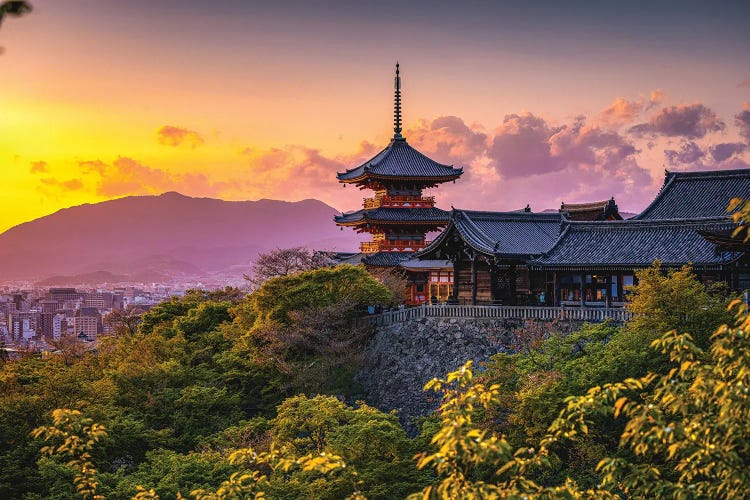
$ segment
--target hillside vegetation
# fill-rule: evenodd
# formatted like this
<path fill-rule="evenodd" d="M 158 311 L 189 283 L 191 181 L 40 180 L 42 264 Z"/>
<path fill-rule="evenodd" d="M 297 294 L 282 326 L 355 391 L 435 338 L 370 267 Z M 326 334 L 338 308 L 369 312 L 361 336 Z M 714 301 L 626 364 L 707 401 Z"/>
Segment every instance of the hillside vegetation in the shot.
<path fill-rule="evenodd" d="M 353 378 L 370 331 L 352 329 L 350 320 L 375 303 L 389 303 L 391 291 L 359 267 L 340 266 L 275 277 L 247 296 L 234 289 L 214 292 L 195 291 L 152 308 L 134 329 L 131 322 L 100 343 L 96 354 L 76 350 L 46 357 L 31 355 L 16 361 L 4 360 L 0 374 L 0 498 L 143 498 L 395 499 L 402 498 L 633 498 L 739 498 L 750 489 L 750 429 L 750 345 L 748 312 L 737 303 L 729 315 L 725 296 L 701 285 L 687 268 L 666 273 L 657 266 L 640 273 L 631 306 L 639 315 L 627 325 L 587 325 L 574 334 L 528 339 L 528 348 L 517 354 L 499 354 L 483 367 L 467 366 L 427 385 L 444 401 L 439 412 L 419 423 L 421 434 L 409 438 L 394 415 L 366 405 Z"/>

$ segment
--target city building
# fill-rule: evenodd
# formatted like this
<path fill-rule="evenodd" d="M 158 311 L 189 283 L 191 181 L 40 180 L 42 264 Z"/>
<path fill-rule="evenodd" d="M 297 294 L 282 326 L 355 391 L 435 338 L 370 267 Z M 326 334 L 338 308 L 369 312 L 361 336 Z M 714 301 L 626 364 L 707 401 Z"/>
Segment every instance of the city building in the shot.
<path fill-rule="evenodd" d="M 73 319 L 74 334 L 79 338 L 83 340 L 92 341 L 96 340 L 102 329 L 102 317 L 98 309 L 94 308 L 84 307 L 76 310 Z"/>

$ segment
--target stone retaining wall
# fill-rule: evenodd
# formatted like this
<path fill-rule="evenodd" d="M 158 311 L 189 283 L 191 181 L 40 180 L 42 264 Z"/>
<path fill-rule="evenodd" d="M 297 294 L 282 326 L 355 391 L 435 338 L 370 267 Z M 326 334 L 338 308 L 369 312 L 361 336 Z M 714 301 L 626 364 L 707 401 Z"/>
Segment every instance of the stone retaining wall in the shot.
<path fill-rule="evenodd" d="M 431 378 L 443 376 L 471 359 L 478 363 L 489 360 L 491 356 L 500 352 L 516 352 L 531 330 L 547 335 L 555 332 L 568 333 L 580 327 L 582 323 L 577 321 L 557 321 L 468 318 L 440 318 L 426 317 L 375 328 L 375 333 L 365 352 L 365 362 L 363 368 L 357 376 L 357 381 L 363 386 L 367 402 L 383 410 L 397 410 L 402 424 L 413 433 L 416 428 L 412 422 L 413 417 L 426 416 L 439 406 L 440 401 L 436 393 L 423 391 L 423 387 Z"/>

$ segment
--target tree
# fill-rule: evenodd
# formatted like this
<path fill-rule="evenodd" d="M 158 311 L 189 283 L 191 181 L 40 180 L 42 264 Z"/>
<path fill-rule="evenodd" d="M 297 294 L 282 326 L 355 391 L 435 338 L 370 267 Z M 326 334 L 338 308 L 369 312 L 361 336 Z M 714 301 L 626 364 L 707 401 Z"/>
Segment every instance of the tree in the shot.
<path fill-rule="evenodd" d="M 728 212 L 732 213 L 732 220 L 739 225 L 738 226 L 733 233 L 733 236 L 747 243 L 750 239 L 750 199 L 733 198 L 731 201 L 727 209 Z"/>
<path fill-rule="evenodd" d="M 113 311 L 105 317 L 105 321 L 112 330 L 112 333 L 117 336 L 122 335 L 135 335 L 138 329 L 144 311 L 137 306 L 129 305 L 126 308 Z"/>
<path fill-rule="evenodd" d="M 498 401 L 499 385 L 487 386 L 474 380 L 470 362 L 444 379 L 434 379 L 425 387 L 443 392 L 443 403 L 440 408 L 441 427 L 432 440 L 436 451 L 421 453 L 419 467 L 433 466 L 439 481 L 410 498 L 555 498 L 717 498 L 722 499 L 743 498 L 750 489 L 750 428 L 747 424 L 750 414 L 750 319 L 746 305 L 734 300 L 729 309 L 736 311 L 736 326 L 721 325 L 711 337 L 710 353 L 705 353 L 688 334 L 672 330 L 653 342 L 651 346 L 669 357 L 671 368 L 665 373 L 650 372 L 640 377 L 590 388 L 585 395 L 569 397 L 563 410 L 536 446 L 515 449 L 501 436 L 474 423 Z M 617 453 L 602 459 L 595 468 L 601 480 L 593 489 L 583 489 L 567 477 L 556 485 L 544 485 L 532 479 L 530 474 L 550 467 L 553 450 L 589 434 L 604 419 L 624 419 Z M 496 472 L 489 481 L 476 472 L 488 466 Z"/>
<path fill-rule="evenodd" d="M 32 10 L 32 6 L 29 2 L 20 0 L 8 0 L 0 3 L 0 25 L 5 17 L 18 17 L 30 13 Z"/>
<path fill-rule="evenodd" d="M 32 6 L 29 2 L 20 0 L 8 0 L 0 3 L 0 26 L 5 17 L 18 17 L 30 13 L 32 10 Z M 0 46 L 0 55 L 5 50 Z"/>
<path fill-rule="evenodd" d="M 56 340 L 50 340 L 49 342 L 55 349 L 54 354 L 59 355 L 62 359 L 66 366 L 70 366 L 74 364 L 76 360 L 83 358 L 88 350 L 87 344 L 74 335 L 65 335 Z"/>
<path fill-rule="evenodd" d="M 259 254 L 253 263 L 249 274 L 243 277 L 250 282 L 255 289 L 271 278 L 287 276 L 300 272 L 307 271 L 330 265 L 332 261 L 323 253 L 300 246 L 283 249 L 278 249 L 265 253 Z"/>
<path fill-rule="evenodd" d="M 708 341 L 708 334 L 721 324 L 730 320 L 726 313 L 726 304 L 723 296 L 709 293 L 705 286 L 696 277 L 691 267 L 686 265 L 679 269 L 670 269 L 665 272 L 658 261 L 650 267 L 637 272 L 638 285 L 630 289 L 630 299 L 627 305 L 629 311 L 635 314 L 626 327 L 632 332 L 645 332 L 653 334 L 652 340 L 664 332 L 674 329 L 699 333 L 706 333 L 703 340 Z"/>
<path fill-rule="evenodd" d="M 404 272 L 397 269 L 387 268 L 373 268 L 367 271 L 388 289 L 391 295 L 391 299 L 388 305 L 396 306 L 406 303 L 407 281 L 406 276 Z"/>
<path fill-rule="evenodd" d="M 290 275 L 276 277 L 267 281 L 248 298 L 256 314 L 255 325 L 259 326 L 269 322 L 288 324 L 293 321 L 289 314 L 293 311 L 303 311 L 309 309 L 322 309 L 337 303 L 345 305 L 344 315 L 348 319 L 359 313 L 369 305 L 389 303 L 391 296 L 387 289 L 361 267 L 346 265 L 342 265 L 331 268 L 322 268 Z"/>
<path fill-rule="evenodd" d="M 102 425 L 95 423 L 90 419 L 84 417 L 78 410 L 57 409 L 52 412 L 53 421 L 52 425 L 35 429 L 32 433 L 33 437 L 39 438 L 52 444 L 41 449 L 42 454 L 50 456 L 61 456 L 69 458 L 67 466 L 75 472 L 74 482 L 77 491 L 84 500 L 104 500 L 104 497 L 96 493 L 99 486 L 97 478 L 98 473 L 92 461 L 92 452 L 101 439 L 107 436 L 106 430 Z"/>

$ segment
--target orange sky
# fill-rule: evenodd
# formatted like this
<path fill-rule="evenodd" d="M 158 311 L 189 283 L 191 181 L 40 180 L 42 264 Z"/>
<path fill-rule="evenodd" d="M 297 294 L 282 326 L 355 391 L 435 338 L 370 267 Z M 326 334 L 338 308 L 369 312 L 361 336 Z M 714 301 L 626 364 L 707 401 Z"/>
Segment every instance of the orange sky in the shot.
<path fill-rule="evenodd" d="M 402 6 L 397 16 L 383 7 L 356 8 L 323 1 L 315 11 L 247 2 L 175 2 L 37 1 L 30 16 L 4 21 L 0 33 L 0 167 L 4 179 L 0 208 L 0 231 L 67 206 L 129 195 L 179 191 L 187 195 L 240 199 L 276 198 L 292 200 L 315 197 L 345 211 L 358 208 L 363 193 L 336 185 L 335 174 L 383 148 L 391 134 L 392 67 L 397 57 L 402 63 L 407 139 L 438 160 L 465 167 L 467 173 L 458 184 L 437 191 L 442 206 L 512 210 L 530 203 L 536 209 L 615 195 L 623 210 L 639 210 L 660 186 L 663 169 L 738 167 L 750 161 L 742 109 L 750 99 L 750 37 L 733 21 L 738 12 L 727 10 L 708 20 L 705 12 L 675 14 L 666 26 L 654 20 L 632 24 L 636 12 L 594 12 L 590 17 L 544 9 L 496 11 L 492 3 L 474 3 L 459 12 L 439 5 L 423 12 Z M 687 120 L 685 127 L 668 120 Z"/>

